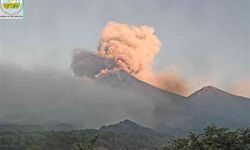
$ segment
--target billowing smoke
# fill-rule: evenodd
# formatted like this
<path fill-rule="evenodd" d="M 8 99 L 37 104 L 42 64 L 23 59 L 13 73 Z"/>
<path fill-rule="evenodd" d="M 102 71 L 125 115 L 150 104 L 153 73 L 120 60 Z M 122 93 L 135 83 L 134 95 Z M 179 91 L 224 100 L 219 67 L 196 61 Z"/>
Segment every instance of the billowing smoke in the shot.
<path fill-rule="evenodd" d="M 139 27 L 126 25 L 127 24 L 122 24 L 113 22 L 109 22 L 103 30 L 101 34 L 99 49 L 99 55 L 102 57 L 109 58 L 115 61 L 116 65 L 113 69 L 123 70 L 134 75 L 139 78 L 145 78 L 143 74 L 148 72 L 152 69 L 152 65 L 155 55 L 159 52 L 160 48 L 160 42 L 158 38 L 154 34 L 154 29 L 150 27 L 144 26 Z"/>
<path fill-rule="evenodd" d="M 103 29 L 99 43 L 98 50 L 98 56 L 93 53 L 91 57 L 95 56 L 95 58 L 89 60 L 96 62 L 96 60 L 101 61 L 95 68 L 99 70 L 97 72 L 94 76 L 97 78 L 111 74 L 121 70 L 126 72 L 132 75 L 138 79 L 157 87 L 163 89 L 180 94 L 186 95 L 188 91 L 187 85 L 186 85 L 184 80 L 180 78 L 176 71 L 171 71 L 157 72 L 153 69 L 154 57 L 159 53 L 161 45 L 159 38 L 155 35 L 153 27 L 143 26 L 135 26 L 113 22 L 109 22 Z M 91 62 L 86 62 L 88 55 L 90 54 L 84 53 L 79 53 L 76 51 L 73 58 L 72 66 L 81 66 L 79 67 L 73 67 L 74 72 L 81 72 L 86 71 L 87 65 Z M 86 64 L 79 65 L 79 62 L 86 63 Z"/>
<path fill-rule="evenodd" d="M 190 92 L 187 81 L 183 79 L 179 76 L 177 71 L 175 70 L 171 70 L 167 71 L 161 72 L 155 75 L 154 78 L 155 79 L 153 84 L 162 89 L 165 89 L 172 92 L 186 96 L 187 96 Z"/>

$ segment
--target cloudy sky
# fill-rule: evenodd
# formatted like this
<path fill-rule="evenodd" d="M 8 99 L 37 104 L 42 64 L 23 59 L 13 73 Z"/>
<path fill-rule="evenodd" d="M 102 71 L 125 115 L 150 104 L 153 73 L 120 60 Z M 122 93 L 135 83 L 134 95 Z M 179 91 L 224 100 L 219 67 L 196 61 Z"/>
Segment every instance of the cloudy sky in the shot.
<path fill-rule="evenodd" d="M 156 34 L 160 39 L 162 44 L 162 48 L 156 59 L 155 66 L 158 70 L 174 66 L 185 79 L 200 82 L 200 80 L 222 87 L 245 80 L 250 80 L 250 1 L 246 0 L 150 0 L 76 0 L 72 1 L 60 0 L 49 0 L 31 1 L 25 0 L 24 20 L 0 20 L 0 35 L 1 61 L 13 62 L 25 66 L 50 66 L 64 68 L 68 68 L 70 63 L 71 53 L 74 48 L 84 48 L 90 51 L 95 51 L 98 44 L 100 33 L 107 22 L 112 21 L 136 25 L 146 25 L 154 27 Z"/>

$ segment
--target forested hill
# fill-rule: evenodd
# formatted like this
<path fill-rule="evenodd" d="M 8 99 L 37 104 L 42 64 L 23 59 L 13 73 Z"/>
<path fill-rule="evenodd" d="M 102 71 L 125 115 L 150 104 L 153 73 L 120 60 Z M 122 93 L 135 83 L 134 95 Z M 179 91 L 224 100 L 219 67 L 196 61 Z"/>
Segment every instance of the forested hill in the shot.
<path fill-rule="evenodd" d="M 157 132 L 152 129 L 144 127 L 129 120 L 125 120 L 115 124 L 107 126 L 103 126 L 99 129 L 74 130 L 68 131 L 50 131 L 36 132 L 34 131 L 30 132 L 26 132 L 15 130 L 0 130 L 0 149 L 23 150 L 32 149 L 45 150 L 62 150 L 79 149 L 86 150 L 91 148 L 87 148 L 90 143 L 94 143 L 95 147 L 98 147 L 102 149 L 117 150 L 141 150 L 139 149 L 147 150 L 155 148 L 167 142 L 169 139 L 167 135 Z"/>

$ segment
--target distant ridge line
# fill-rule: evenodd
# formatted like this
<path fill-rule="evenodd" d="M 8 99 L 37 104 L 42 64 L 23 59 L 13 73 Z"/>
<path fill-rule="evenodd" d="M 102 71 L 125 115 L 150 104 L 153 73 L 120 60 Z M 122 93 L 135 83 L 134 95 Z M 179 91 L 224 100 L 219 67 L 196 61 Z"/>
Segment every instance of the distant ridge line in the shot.
<path fill-rule="evenodd" d="M 207 92 L 220 93 L 226 95 L 234 96 L 246 99 L 249 99 L 250 101 L 250 98 L 238 95 L 233 94 L 227 91 L 222 90 L 216 87 L 209 85 L 210 86 L 205 86 L 189 95 L 188 97 L 187 95 L 187 98 L 192 97 L 200 93 L 205 92 L 203 93 Z"/>

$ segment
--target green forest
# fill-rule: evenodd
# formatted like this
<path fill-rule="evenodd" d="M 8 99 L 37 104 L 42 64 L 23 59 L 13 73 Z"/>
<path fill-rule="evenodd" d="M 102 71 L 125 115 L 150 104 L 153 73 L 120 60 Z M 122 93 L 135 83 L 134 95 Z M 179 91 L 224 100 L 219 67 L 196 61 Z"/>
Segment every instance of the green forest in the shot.
<path fill-rule="evenodd" d="M 106 150 L 104 149 L 113 150 L 150 150 L 250 150 L 250 128 L 244 128 L 236 130 L 230 130 L 226 128 L 220 128 L 214 125 L 210 125 L 204 129 L 201 133 L 196 134 L 194 133 L 190 133 L 181 138 L 177 138 L 169 137 L 161 133 L 153 133 L 151 129 L 143 128 L 143 131 L 136 126 L 135 130 L 140 130 L 145 133 L 133 134 L 132 132 L 121 129 L 117 126 L 105 127 L 98 130 L 92 129 L 83 130 L 61 131 L 26 132 L 2 130 L 0 132 L 0 149 L 3 150 L 96 150 Z"/>

